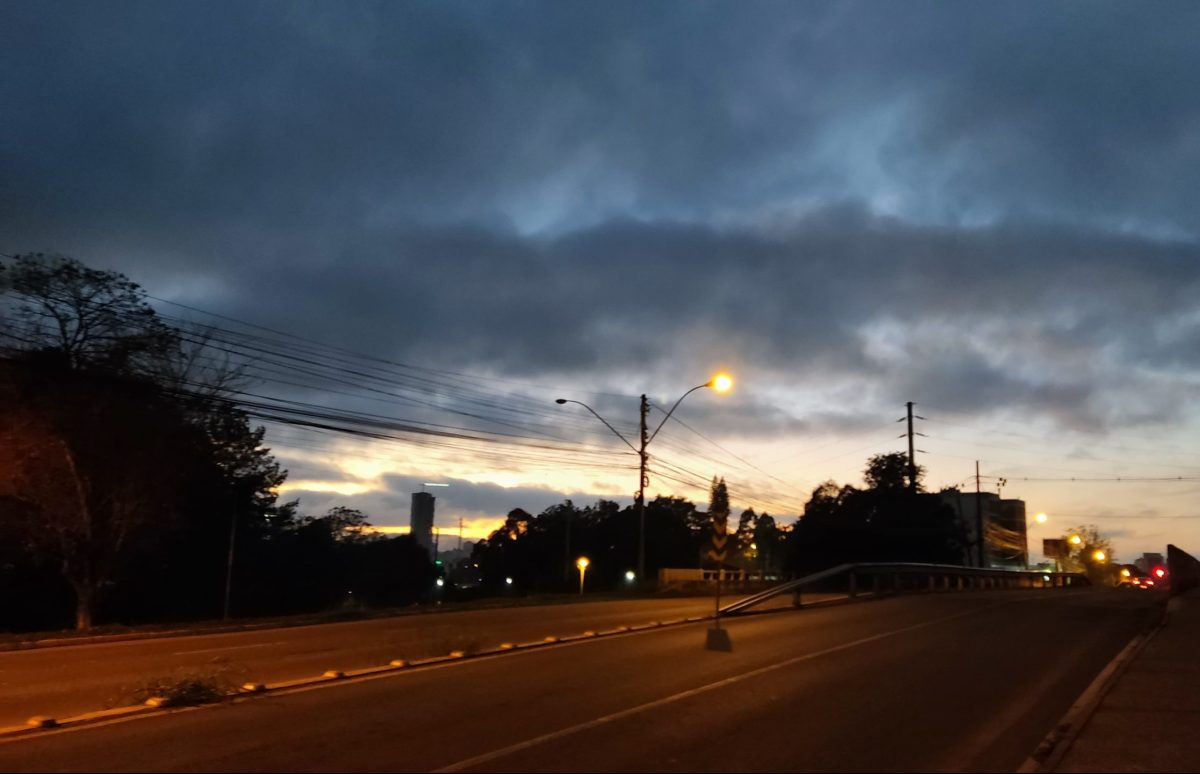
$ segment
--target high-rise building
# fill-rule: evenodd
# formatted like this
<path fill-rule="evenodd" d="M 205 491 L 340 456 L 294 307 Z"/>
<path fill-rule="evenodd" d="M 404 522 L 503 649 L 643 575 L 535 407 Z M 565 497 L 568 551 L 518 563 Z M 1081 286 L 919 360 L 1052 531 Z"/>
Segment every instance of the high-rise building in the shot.
<path fill-rule="evenodd" d="M 430 555 L 430 559 L 434 558 L 435 549 L 433 539 L 433 529 L 435 505 L 435 498 L 432 494 L 425 492 L 412 493 L 410 524 L 410 533 L 419 545 L 425 548 Z"/>
<path fill-rule="evenodd" d="M 1143 573 L 1149 575 L 1155 567 L 1165 567 L 1166 563 L 1162 553 L 1155 552 L 1153 553 L 1147 552 L 1134 561 L 1134 565 Z"/>
<path fill-rule="evenodd" d="M 985 492 L 979 493 L 949 490 L 939 494 L 940 499 L 954 510 L 963 536 L 963 564 L 970 566 L 979 566 L 977 531 L 981 520 L 977 517 L 977 508 L 981 511 L 983 529 L 985 537 L 985 554 L 983 566 L 995 568 L 1024 569 L 1028 566 L 1028 551 L 1025 502 L 1018 499 L 1002 499 L 997 494 Z"/>

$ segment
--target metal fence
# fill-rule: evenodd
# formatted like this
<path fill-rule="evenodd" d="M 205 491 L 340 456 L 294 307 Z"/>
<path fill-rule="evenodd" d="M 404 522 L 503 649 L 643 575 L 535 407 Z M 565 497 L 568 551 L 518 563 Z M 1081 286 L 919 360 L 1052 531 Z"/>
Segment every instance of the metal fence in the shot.
<path fill-rule="evenodd" d="M 801 607 L 809 597 L 816 601 L 921 591 L 959 591 L 993 589 L 1069 588 L 1090 585 L 1090 581 L 1082 573 L 1048 572 L 974 568 L 955 565 L 908 563 L 855 563 L 841 565 L 775 586 L 721 608 L 720 615 L 733 615 L 779 607 L 781 602 Z"/>

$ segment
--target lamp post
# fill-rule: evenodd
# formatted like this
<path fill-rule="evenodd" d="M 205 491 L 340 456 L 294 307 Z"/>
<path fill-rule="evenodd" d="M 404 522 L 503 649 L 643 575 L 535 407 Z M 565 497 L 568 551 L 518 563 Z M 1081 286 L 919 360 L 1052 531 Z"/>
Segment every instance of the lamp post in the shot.
<path fill-rule="evenodd" d="M 635 446 L 590 406 L 580 401 L 560 398 L 555 400 L 557 404 L 575 403 L 585 408 L 636 453 L 639 457 L 639 484 L 635 499 L 639 523 L 637 578 L 640 583 L 645 583 L 645 488 L 648 484 L 647 464 L 648 456 L 646 449 L 684 399 L 693 392 L 706 387 L 711 388 L 720 393 L 728 392 L 733 386 L 733 380 L 729 375 L 721 373 L 704 383 L 691 388 L 678 399 L 654 431 L 648 435 L 647 427 L 648 399 L 644 393 L 640 398 L 639 446 Z"/>
<path fill-rule="evenodd" d="M 579 592 L 581 596 L 584 591 L 584 583 L 586 570 L 590 563 L 588 558 L 580 556 L 575 563 L 579 571 L 579 583 L 580 585 Z"/>

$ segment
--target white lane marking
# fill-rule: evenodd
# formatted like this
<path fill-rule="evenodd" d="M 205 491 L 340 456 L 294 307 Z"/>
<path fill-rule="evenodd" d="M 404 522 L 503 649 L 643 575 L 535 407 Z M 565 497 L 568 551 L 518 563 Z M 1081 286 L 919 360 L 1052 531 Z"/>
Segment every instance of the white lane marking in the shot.
<path fill-rule="evenodd" d="M 273 642 L 227 646 L 223 647 L 184 651 L 172 653 L 173 656 L 200 654 L 211 653 L 229 650 L 245 649 L 267 647 L 275 645 L 287 644 L 283 641 L 277 641 Z"/>
<path fill-rule="evenodd" d="M 1005 601 L 994 604 L 863 638 L 760 668 L 675 694 L 536 737 L 433 770 L 433 774 L 463 771 L 497 759 L 653 709 L 721 688 L 806 661 L 904 633 L 918 630 L 1011 603 Z"/>

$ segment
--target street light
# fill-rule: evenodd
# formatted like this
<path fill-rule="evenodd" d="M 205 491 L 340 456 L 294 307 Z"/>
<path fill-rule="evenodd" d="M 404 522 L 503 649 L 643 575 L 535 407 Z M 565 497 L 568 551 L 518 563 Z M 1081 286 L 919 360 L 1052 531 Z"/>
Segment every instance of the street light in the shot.
<path fill-rule="evenodd" d="M 1096 561 L 1101 563 L 1105 561 L 1107 557 L 1103 550 L 1097 550 L 1093 553 L 1093 557 Z"/>
<path fill-rule="evenodd" d="M 1072 535 L 1069 539 L 1070 543 L 1077 546 L 1083 544 L 1083 539 L 1078 535 Z"/>
<path fill-rule="evenodd" d="M 1044 512 L 1040 512 L 1034 516 L 1035 520 L 1038 524 L 1045 524 L 1048 518 Z"/>
<path fill-rule="evenodd" d="M 711 379 L 686 391 L 674 404 L 654 431 L 648 435 L 647 418 L 649 407 L 647 396 L 643 394 L 640 398 L 639 446 L 635 446 L 629 440 L 593 409 L 581 401 L 559 398 L 555 402 L 560 405 L 575 403 L 585 408 L 639 456 L 639 485 L 636 496 L 639 523 L 637 577 L 641 582 L 645 581 L 645 505 L 644 498 L 645 488 L 648 484 L 647 464 L 648 458 L 646 447 L 656 436 L 685 398 L 693 392 L 708 387 L 719 393 L 725 393 L 731 390 L 733 385 L 732 377 L 724 373 L 719 373 Z"/>
<path fill-rule="evenodd" d="M 576 565 L 579 571 L 580 589 L 579 593 L 582 595 L 584 590 L 584 583 L 586 570 L 590 563 L 588 558 L 580 556 L 577 560 Z"/>

